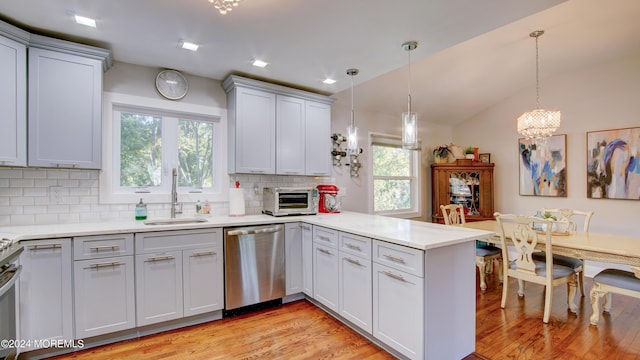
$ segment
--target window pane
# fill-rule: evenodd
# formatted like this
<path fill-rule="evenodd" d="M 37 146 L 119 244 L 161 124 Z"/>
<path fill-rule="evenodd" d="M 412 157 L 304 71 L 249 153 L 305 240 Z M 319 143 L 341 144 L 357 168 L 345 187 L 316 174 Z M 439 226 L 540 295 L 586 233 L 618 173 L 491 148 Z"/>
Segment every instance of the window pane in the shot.
<path fill-rule="evenodd" d="M 213 123 L 201 121 L 179 119 L 179 126 L 178 153 L 180 169 L 178 182 L 180 186 L 187 186 L 195 188 L 209 188 L 213 186 L 213 153 Z"/>
<path fill-rule="evenodd" d="M 396 180 L 374 179 L 374 211 L 388 211 L 406 209 L 411 209 L 411 180 Z"/>
<path fill-rule="evenodd" d="M 411 176 L 411 151 L 393 147 L 381 146 L 373 146 L 373 176 Z"/>
<path fill-rule="evenodd" d="M 146 187 L 159 186 L 161 183 L 162 147 L 162 123 L 161 118 L 147 115 L 136 114 L 122 112 L 121 117 L 120 160 L 120 186 L 127 187 Z"/>

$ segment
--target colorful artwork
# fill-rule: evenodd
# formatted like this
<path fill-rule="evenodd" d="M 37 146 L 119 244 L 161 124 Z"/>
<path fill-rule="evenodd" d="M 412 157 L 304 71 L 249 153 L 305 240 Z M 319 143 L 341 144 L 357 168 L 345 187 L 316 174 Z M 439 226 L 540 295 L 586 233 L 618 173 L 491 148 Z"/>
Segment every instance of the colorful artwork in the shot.
<path fill-rule="evenodd" d="M 566 135 L 555 135 L 550 137 L 545 141 L 537 142 L 523 138 L 519 139 L 519 159 L 520 195 L 563 197 L 567 197 L 566 164 Z"/>
<path fill-rule="evenodd" d="M 587 198 L 622 199 L 640 200 L 640 127 L 632 128 L 587 132 Z"/>

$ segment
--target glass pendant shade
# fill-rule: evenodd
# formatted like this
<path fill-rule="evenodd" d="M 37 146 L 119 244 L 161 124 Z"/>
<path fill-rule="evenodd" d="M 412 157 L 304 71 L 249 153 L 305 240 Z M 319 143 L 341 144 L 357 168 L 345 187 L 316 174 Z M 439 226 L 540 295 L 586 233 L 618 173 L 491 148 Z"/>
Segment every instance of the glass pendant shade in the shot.
<path fill-rule="evenodd" d="M 349 125 L 347 128 L 347 152 L 350 154 L 356 154 L 359 152 L 358 143 L 358 128 L 354 125 Z"/>
<path fill-rule="evenodd" d="M 417 113 L 413 112 L 402 112 L 402 148 L 410 150 L 414 150 L 418 149 L 417 128 Z"/>
<path fill-rule="evenodd" d="M 517 120 L 517 131 L 527 139 L 542 140 L 552 135 L 559 127 L 561 123 L 561 112 L 556 110 L 536 109 L 522 114 Z"/>

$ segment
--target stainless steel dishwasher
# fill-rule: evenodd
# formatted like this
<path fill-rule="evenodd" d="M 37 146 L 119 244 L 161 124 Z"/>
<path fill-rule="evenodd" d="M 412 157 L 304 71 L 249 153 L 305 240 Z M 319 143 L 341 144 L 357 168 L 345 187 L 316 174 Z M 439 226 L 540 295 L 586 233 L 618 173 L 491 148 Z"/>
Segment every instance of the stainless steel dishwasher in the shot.
<path fill-rule="evenodd" d="M 230 228 L 225 229 L 224 247 L 225 299 L 225 309 L 230 316 L 234 313 L 227 311 L 275 300 L 281 300 L 285 295 L 285 261 L 284 238 L 284 225 L 279 224 L 272 225 Z"/>

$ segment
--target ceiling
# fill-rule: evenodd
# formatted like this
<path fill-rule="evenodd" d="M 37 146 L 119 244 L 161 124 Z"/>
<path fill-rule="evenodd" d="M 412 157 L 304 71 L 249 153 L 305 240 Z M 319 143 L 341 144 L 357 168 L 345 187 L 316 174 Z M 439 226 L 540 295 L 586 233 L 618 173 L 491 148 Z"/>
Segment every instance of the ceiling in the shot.
<path fill-rule="evenodd" d="M 547 32 L 540 40 L 541 78 L 573 68 L 628 54 L 640 50 L 640 0 L 610 0 L 605 5 L 599 0 L 540 0 L 532 1 L 494 0 L 406 0 L 400 1 L 360 0 L 244 0 L 230 13 L 222 16 L 205 0 L 0 0 L 0 18 L 33 32 L 111 49 L 115 61 L 161 68 L 173 68 L 188 74 L 221 80 L 232 72 L 338 97 L 342 91 L 350 91 L 350 79 L 345 73 L 348 68 L 359 68 L 360 74 L 354 78 L 357 110 L 397 114 L 405 110 L 408 81 L 408 53 L 400 48 L 404 41 L 415 40 L 420 44 L 411 54 L 411 90 L 413 106 L 421 118 L 434 123 L 451 124 L 463 121 L 516 92 L 535 84 L 535 42 L 528 35 L 532 30 L 543 29 Z M 97 28 L 76 25 L 72 20 L 73 13 L 97 19 Z M 197 53 L 178 48 L 180 39 L 201 45 Z M 251 61 L 258 58 L 270 63 L 265 69 L 251 67 Z M 338 81 L 331 86 L 321 83 L 328 76 Z"/>

